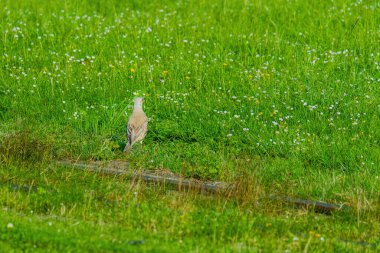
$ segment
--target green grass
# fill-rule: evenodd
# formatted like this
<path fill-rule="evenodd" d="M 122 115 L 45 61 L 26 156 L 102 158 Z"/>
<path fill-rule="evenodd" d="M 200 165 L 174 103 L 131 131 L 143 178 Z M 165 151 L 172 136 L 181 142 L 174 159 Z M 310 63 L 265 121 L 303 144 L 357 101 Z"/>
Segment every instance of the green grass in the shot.
<path fill-rule="evenodd" d="M 248 201 L 233 197 L 227 198 L 220 196 L 204 196 L 193 193 L 180 193 L 157 186 L 138 183 L 131 185 L 121 178 L 105 176 L 49 165 L 29 167 L 21 165 L 15 165 L 2 172 L 1 199 L 3 208 L 0 214 L 1 244 L 3 248 L 36 251 L 95 251 L 99 252 L 113 251 L 117 252 L 154 251 L 163 252 L 212 251 L 216 252 L 233 251 L 302 251 L 309 242 L 309 250 L 313 252 L 325 252 L 333 249 L 346 251 L 357 250 L 377 250 L 379 228 L 377 223 L 368 223 L 367 219 L 375 214 L 366 213 L 355 215 L 340 213 L 328 216 L 300 210 L 296 211 L 266 200 L 258 201 L 253 197 Z M 13 179 L 14 175 L 28 174 L 23 178 Z M 251 189 L 250 194 L 256 193 Z"/>
<path fill-rule="evenodd" d="M 4 211 L 0 212 L 0 247 L 8 251 L 179 251 L 235 251 L 296 252 L 357 251 L 378 249 L 380 184 L 380 129 L 380 58 L 379 1 L 289 1 L 281 0 L 259 1 L 166 1 L 146 3 L 134 1 L 7 1 L 0 6 L 0 202 Z M 252 195 L 232 196 L 226 199 L 220 196 L 200 196 L 194 193 L 177 193 L 158 186 L 132 185 L 124 179 L 79 172 L 57 166 L 53 161 L 66 158 L 86 160 L 128 160 L 134 169 L 165 169 L 196 178 L 239 182 L 247 175 Z M 259 194 L 278 194 L 352 205 L 352 211 L 322 217 L 308 211 L 294 210 L 275 202 L 261 200 L 257 203 Z M 150 119 L 148 132 L 143 145 L 137 145 L 128 156 L 121 152 L 125 138 L 126 124 L 134 96 L 145 97 L 144 109 Z M 24 186 L 34 185 L 33 191 L 26 191 Z"/>

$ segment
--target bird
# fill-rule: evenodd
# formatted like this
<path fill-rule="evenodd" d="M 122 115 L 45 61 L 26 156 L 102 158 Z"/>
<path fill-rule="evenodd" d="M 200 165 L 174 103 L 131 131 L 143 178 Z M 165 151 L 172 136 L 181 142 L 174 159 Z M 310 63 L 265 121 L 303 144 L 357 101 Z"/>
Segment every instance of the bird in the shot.
<path fill-rule="evenodd" d="M 138 97 L 134 98 L 134 106 L 132 114 L 129 118 L 127 126 L 127 142 L 125 148 L 124 147 L 124 152 L 126 152 L 130 151 L 132 147 L 135 143 L 139 141 L 142 143 L 143 140 L 147 133 L 148 128 L 147 127 L 148 123 L 148 119 L 142 108 L 143 100 L 145 100 L 141 97 Z"/>

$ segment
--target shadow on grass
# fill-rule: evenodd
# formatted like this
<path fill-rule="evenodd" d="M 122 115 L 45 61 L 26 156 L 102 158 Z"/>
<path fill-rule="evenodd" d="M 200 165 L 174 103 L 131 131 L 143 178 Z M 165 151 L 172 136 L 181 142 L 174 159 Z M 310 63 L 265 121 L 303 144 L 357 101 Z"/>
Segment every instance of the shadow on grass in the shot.
<path fill-rule="evenodd" d="M 0 162 L 6 163 L 13 162 L 24 162 L 31 163 L 47 161 L 51 158 L 52 150 L 52 144 L 45 140 L 40 137 L 36 137 L 36 135 L 29 131 L 21 131 L 7 135 L 0 140 Z"/>

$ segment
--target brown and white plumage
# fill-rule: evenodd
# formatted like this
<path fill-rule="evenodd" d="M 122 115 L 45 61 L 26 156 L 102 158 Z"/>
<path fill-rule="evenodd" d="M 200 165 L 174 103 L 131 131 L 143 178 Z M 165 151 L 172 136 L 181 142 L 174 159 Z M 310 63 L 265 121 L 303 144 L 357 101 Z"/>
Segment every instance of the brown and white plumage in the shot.
<path fill-rule="evenodd" d="M 132 114 L 129 119 L 128 121 L 127 128 L 127 143 L 124 149 L 124 152 L 128 152 L 136 142 L 141 141 L 142 143 L 142 141 L 146 135 L 147 131 L 148 118 L 147 117 L 142 108 L 143 98 L 139 97 L 138 97 L 134 99 L 134 106 Z"/>

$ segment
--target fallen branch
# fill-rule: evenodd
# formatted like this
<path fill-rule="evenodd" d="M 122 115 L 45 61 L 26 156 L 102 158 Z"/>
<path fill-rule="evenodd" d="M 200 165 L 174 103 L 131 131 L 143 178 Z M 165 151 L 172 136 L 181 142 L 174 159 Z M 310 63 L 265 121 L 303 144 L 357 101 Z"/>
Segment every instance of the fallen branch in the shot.
<path fill-rule="evenodd" d="M 115 175 L 123 175 L 133 180 L 142 180 L 146 182 L 166 184 L 177 186 L 179 190 L 180 189 L 197 190 L 214 193 L 221 192 L 228 190 L 232 185 L 227 183 L 221 182 L 217 182 L 203 181 L 195 179 L 186 179 L 182 177 L 177 176 L 166 173 L 166 175 L 159 175 L 152 172 L 142 170 L 140 171 L 132 171 L 128 170 L 128 163 L 126 162 L 114 161 L 106 163 L 96 162 L 85 163 L 81 162 L 59 161 L 58 164 L 85 170 L 104 174 Z"/>
<path fill-rule="evenodd" d="M 234 189 L 234 184 L 230 183 L 220 182 L 203 181 L 190 178 L 184 178 L 173 174 L 159 175 L 152 172 L 142 170 L 140 171 L 132 171 L 128 168 L 129 166 L 128 162 L 121 161 L 99 162 L 92 162 L 86 163 L 82 162 L 60 161 L 58 163 L 62 165 L 99 173 L 114 175 L 123 175 L 132 180 L 142 180 L 146 182 L 165 184 L 176 186 L 180 190 L 184 189 L 191 190 L 198 190 L 202 192 L 219 193 Z M 265 197 L 273 200 L 280 201 L 294 206 L 299 208 L 310 209 L 318 213 L 329 214 L 335 211 L 348 210 L 350 206 L 333 204 L 319 201 L 308 200 L 283 196 L 269 195 L 271 196 Z"/>

